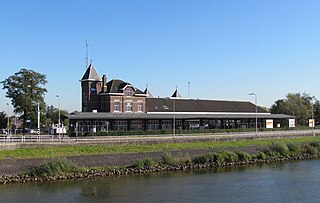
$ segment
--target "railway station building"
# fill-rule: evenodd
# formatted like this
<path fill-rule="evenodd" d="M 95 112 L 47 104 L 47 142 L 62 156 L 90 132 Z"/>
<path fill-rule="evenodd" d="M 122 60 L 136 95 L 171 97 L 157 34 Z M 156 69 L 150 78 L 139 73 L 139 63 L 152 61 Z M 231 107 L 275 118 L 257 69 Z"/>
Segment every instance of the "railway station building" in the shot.
<path fill-rule="evenodd" d="M 107 80 L 106 74 L 100 78 L 94 65 L 91 63 L 80 81 L 82 92 L 82 111 L 73 113 L 69 115 L 70 123 L 70 130 L 80 132 L 117 131 L 140 130 L 169 130 L 174 128 L 183 130 L 204 129 L 220 129 L 243 128 L 255 128 L 257 118 L 257 128 L 263 128 L 286 127 L 294 127 L 294 117 L 282 114 L 272 114 L 248 101 L 232 101 L 210 100 L 183 98 L 177 89 L 173 93 L 170 97 L 163 98 L 153 97 L 148 88 L 143 91 L 139 89 L 130 83 L 117 79 Z"/>

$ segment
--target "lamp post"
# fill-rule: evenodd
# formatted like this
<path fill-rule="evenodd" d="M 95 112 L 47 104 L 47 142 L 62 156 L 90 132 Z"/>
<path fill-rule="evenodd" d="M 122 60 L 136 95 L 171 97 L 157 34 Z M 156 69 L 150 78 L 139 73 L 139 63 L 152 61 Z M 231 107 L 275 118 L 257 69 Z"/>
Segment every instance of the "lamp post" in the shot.
<path fill-rule="evenodd" d="M 55 96 L 58 98 L 58 138 L 60 142 L 60 96 L 58 95 Z"/>
<path fill-rule="evenodd" d="M 311 104 L 312 110 L 311 108 L 312 118 L 311 117 L 312 125 L 312 135 L 315 136 L 314 130 L 315 124 L 314 118 L 314 114 L 313 110 L 314 112 L 314 107 L 313 100 L 311 100 Z"/>
<path fill-rule="evenodd" d="M 175 126 L 176 128 L 175 123 L 175 99 L 173 99 L 173 140 L 175 137 Z"/>
<path fill-rule="evenodd" d="M 255 97 L 255 136 L 258 136 L 257 119 L 257 95 L 254 93 L 252 93 L 248 94 L 252 96 L 253 94 Z"/>

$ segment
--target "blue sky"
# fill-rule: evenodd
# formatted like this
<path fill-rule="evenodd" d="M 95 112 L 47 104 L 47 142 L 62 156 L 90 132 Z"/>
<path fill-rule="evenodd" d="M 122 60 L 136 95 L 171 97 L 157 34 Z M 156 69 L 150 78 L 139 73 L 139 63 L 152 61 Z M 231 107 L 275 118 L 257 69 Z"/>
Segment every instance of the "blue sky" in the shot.
<path fill-rule="evenodd" d="M 148 85 L 154 96 L 166 97 L 171 95 L 177 86 L 183 96 L 188 97 L 188 82 L 190 82 L 190 97 L 195 98 L 226 100 L 237 100 L 254 101 L 254 97 L 247 95 L 251 92 L 257 93 L 259 105 L 269 107 L 277 100 L 284 98 L 287 93 L 307 92 L 320 99 L 320 87 L 317 83 L 320 71 L 320 1 L 316 0 L 301 1 L 293 0 L 270 0 L 266 1 L 248 0 L 134 0 L 101 1 L 87 0 L 23 1 L 1 1 L 0 24 L 0 77 L 1 81 L 23 68 L 31 69 L 46 75 L 48 80 L 45 100 L 48 105 L 58 106 L 56 95 L 60 94 L 61 108 L 69 111 L 80 110 L 80 80 L 85 71 L 85 41 L 89 40 L 89 57 L 93 62 L 99 74 L 107 74 L 108 80 L 116 78 L 124 80 L 143 90 Z M 9 100 L 4 96 L 5 90 L 0 90 L 0 111 L 6 111 Z"/>

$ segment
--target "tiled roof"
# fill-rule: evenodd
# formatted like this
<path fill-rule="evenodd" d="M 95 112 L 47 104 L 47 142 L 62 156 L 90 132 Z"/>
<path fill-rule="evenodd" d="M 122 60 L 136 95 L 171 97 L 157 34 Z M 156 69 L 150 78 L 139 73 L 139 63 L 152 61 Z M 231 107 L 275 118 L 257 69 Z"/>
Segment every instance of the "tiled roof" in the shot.
<path fill-rule="evenodd" d="M 101 80 L 98 73 L 97 72 L 93 64 L 91 62 L 88 68 L 82 78 L 81 81 L 91 80 L 96 81 L 101 81 Z"/>
<path fill-rule="evenodd" d="M 114 79 L 112 80 L 110 80 L 107 84 L 107 92 L 105 93 L 123 93 L 123 88 L 128 85 L 132 85 L 130 83 L 122 81 L 123 80 Z M 142 91 L 134 87 L 132 88 L 135 88 L 135 93 L 138 94 L 145 94 Z"/>
<path fill-rule="evenodd" d="M 177 99 L 155 98 L 147 98 L 146 104 L 146 108 L 147 112 L 174 112 L 173 107 L 175 102 L 175 112 L 209 112 L 213 113 L 217 112 L 234 113 L 255 113 L 255 105 L 250 102 L 242 101 L 228 101 L 210 100 L 188 99 Z M 258 113 L 268 113 L 262 109 L 258 107 L 257 110 Z"/>
<path fill-rule="evenodd" d="M 100 112 L 96 113 L 88 112 L 76 112 L 78 113 L 73 113 L 68 116 L 70 120 L 83 119 L 108 119 L 112 120 L 121 119 L 171 119 L 173 118 L 173 114 L 165 114 L 157 113 L 153 114 L 143 113 L 104 113 Z M 253 119 L 255 118 L 255 114 L 239 114 L 233 113 L 235 114 L 229 113 L 231 114 L 196 114 L 198 115 L 192 114 L 175 114 L 175 118 L 178 119 L 201 119 L 199 118 L 208 119 Z M 258 114 L 257 117 L 263 119 L 281 119 L 294 118 L 293 116 L 281 114 Z"/>

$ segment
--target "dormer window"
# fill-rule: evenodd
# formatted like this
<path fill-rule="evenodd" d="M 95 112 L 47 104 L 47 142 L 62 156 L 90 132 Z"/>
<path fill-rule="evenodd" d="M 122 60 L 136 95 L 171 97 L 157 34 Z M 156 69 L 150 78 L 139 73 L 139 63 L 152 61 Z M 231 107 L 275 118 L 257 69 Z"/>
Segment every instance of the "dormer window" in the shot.
<path fill-rule="evenodd" d="M 125 96 L 130 97 L 133 95 L 132 89 L 128 88 L 127 90 L 126 88 L 125 95 Z"/>

